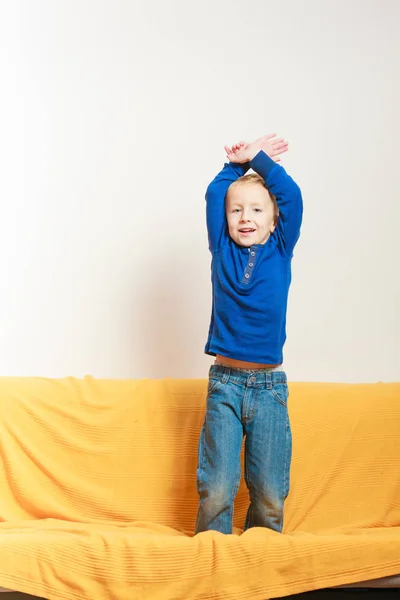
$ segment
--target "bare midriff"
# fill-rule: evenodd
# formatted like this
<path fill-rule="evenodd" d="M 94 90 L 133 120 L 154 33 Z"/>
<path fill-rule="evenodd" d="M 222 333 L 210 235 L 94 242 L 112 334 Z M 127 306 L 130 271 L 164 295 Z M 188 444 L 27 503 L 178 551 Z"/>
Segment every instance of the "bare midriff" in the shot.
<path fill-rule="evenodd" d="M 266 364 L 250 362 L 239 360 L 234 359 L 230 358 L 217 354 L 216 359 L 219 363 L 225 366 L 229 367 L 245 369 L 259 369 L 274 368 L 280 366 L 279 364 Z"/>

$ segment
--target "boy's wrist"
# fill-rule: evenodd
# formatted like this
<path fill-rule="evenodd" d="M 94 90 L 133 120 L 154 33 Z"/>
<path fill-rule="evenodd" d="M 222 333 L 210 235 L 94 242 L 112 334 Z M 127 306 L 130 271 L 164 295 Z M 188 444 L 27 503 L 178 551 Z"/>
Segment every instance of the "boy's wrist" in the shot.
<path fill-rule="evenodd" d="M 229 165 L 237 172 L 241 174 L 245 174 L 250 168 L 250 161 L 242 162 L 243 163 L 229 161 Z"/>
<path fill-rule="evenodd" d="M 249 166 L 257 173 L 265 179 L 269 173 L 277 164 L 271 157 L 262 150 L 257 150 L 254 156 L 250 161 Z"/>

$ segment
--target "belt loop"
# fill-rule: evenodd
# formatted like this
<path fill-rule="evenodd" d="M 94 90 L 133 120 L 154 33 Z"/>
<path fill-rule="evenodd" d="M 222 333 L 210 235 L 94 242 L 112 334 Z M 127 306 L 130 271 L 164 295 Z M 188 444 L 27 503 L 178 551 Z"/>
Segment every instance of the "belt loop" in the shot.
<path fill-rule="evenodd" d="M 265 373 L 266 379 L 266 389 L 270 390 L 271 388 L 272 390 L 272 376 L 271 372 L 267 372 Z"/>
<path fill-rule="evenodd" d="M 228 367 L 224 367 L 224 373 L 221 380 L 221 383 L 226 384 L 229 380 L 230 374 L 230 370 Z"/>

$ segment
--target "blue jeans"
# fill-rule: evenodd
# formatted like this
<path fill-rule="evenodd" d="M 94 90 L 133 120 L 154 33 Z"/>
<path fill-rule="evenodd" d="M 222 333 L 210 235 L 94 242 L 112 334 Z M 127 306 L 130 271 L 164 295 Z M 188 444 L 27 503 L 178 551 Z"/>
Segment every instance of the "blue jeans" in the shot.
<path fill-rule="evenodd" d="M 290 467 L 292 447 L 291 430 L 287 406 L 288 390 L 285 372 L 269 370 L 249 372 L 213 364 L 210 369 L 205 421 L 200 435 L 197 476 L 197 487 L 200 498 L 195 533 L 210 530 L 216 530 L 227 534 L 232 532 L 233 505 L 240 481 L 240 458 L 242 443 L 245 435 L 245 480 L 249 490 L 250 502 L 244 529 L 256 526 L 266 527 L 281 533 L 283 522 L 283 505 L 289 491 Z"/>

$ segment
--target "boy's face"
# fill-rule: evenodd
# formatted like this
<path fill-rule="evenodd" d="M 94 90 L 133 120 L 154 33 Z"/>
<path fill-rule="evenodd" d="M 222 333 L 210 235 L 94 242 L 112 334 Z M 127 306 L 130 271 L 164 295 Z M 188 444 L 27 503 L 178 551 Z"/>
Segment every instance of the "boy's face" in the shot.
<path fill-rule="evenodd" d="M 242 246 L 249 247 L 255 244 L 264 244 L 268 239 L 275 228 L 274 221 L 274 205 L 267 190 L 260 185 L 254 184 L 235 186 L 229 190 L 226 199 L 226 214 L 230 236 L 236 243 Z"/>

